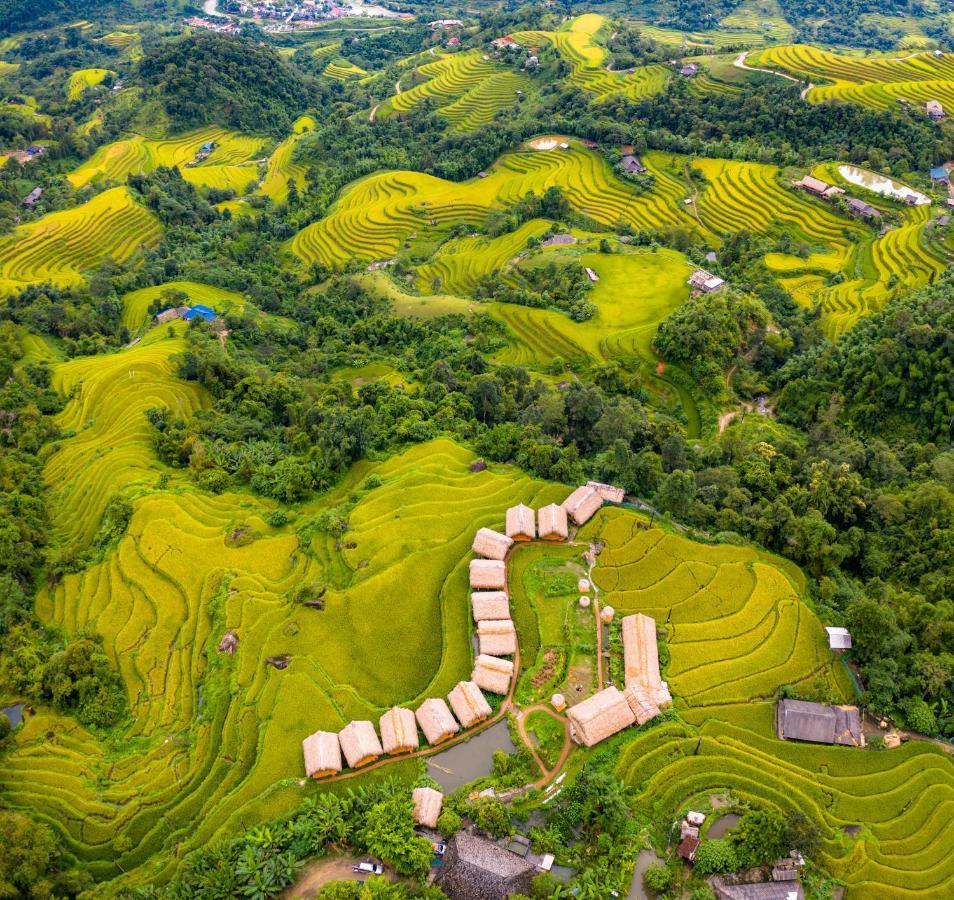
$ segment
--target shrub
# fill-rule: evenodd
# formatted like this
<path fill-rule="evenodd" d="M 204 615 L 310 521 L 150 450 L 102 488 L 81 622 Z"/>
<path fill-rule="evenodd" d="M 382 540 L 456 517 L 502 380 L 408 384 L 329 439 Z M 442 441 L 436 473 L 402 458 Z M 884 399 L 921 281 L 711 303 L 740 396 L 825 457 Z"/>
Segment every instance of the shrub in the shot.
<path fill-rule="evenodd" d="M 489 797 L 479 799 L 471 805 L 471 817 L 478 828 L 496 837 L 502 837 L 510 833 L 510 819 L 506 809 L 500 801 Z"/>
<path fill-rule="evenodd" d="M 694 872 L 700 875 L 707 875 L 734 871 L 739 868 L 739 862 L 735 848 L 729 840 L 708 840 L 702 842 L 696 852 L 694 860 Z"/>
<path fill-rule="evenodd" d="M 643 883 L 647 890 L 657 893 L 662 893 L 668 890 L 672 886 L 673 880 L 673 872 L 665 866 L 661 865 L 653 865 L 646 869 L 643 875 Z"/>
<path fill-rule="evenodd" d="M 462 820 L 459 814 L 450 809 L 444 809 L 438 819 L 437 824 L 437 829 L 444 837 L 451 837 L 459 831 L 462 825 Z"/>

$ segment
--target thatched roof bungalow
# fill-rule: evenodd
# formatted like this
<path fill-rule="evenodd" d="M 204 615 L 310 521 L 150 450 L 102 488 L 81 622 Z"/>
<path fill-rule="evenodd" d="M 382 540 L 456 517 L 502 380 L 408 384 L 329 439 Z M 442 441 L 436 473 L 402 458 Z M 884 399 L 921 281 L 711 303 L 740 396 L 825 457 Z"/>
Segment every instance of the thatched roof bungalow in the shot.
<path fill-rule="evenodd" d="M 509 598 L 505 591 L 480 591 L 471 593 L 472 610 L 475 622 L 480 622 L 484 620 L 494 620 L 505 619 L 510 616 Z"/>
<path fill-rule="evenodd" d="M 514 665 L 512 661 L 484 654 L 479 654 L 475 662 L 475 667 L 472 674 L 472 681 L 483 690 L 502 695 L 507 694 L 514 671 Z"/>
<path fill-rule="evenodd" d="M 319 778 L 341 771 L 342 767 L 342 761 L 338 733 L 324 731 L 319 731 L 307 737 L 302 741 L 305 770 L 308 777 Z"/>
<path fill-rule="evenodd" d="M 418 749 L 420 743 L 415 716 L 413 711 L 407 708 L 395 707 L 386 712 L 381 716 L 379 724 L 381 735 L 382 746 L 385 753 L 393 754 L 411 751 Z"/>
<path fill-rule="evenodd" d="M 565 541 L 568 536 L 568 524 L 566 508 L 555 504 L 551 504 L 542 508 L 538 512 L 538 534 L 541 540 Z"/>
<path fill-rule="evenodd" d="M 472 547 L 474 553 L 487 559 L 494 560 L 504 560 L 514 541 L 506 535 L 485 527 L 479 529 L 475 536 Z"/>
<path fill-rule="evenodd" d="M 584 485 L 573 491 L 564 501 L 562 505 L 569 517 L 578 525 L 582 525 L 590 519 L 601 507 L 603 500 L 598 491 L 588 485 Z"/>
<path fill-rule="evenodd" d="M 473 681 L 460 681 L 452 690 L 448 696 L 448 700 L 455 716 L 464 728 L 468 728 L 490 717 L 492 711 L 490 706 L 480 689 Z"/>
<path fill-rule="evenodd" d="M 670 704 L 672 700 L 667 683 L 661 679 L 659 667 L 656 624 L 654 619 L 641 613 L 624 617 L 621 621 L 621 627 L 624 657 L 624 683 L 627 687 L 635 684 L 640 685 L 645 689 L 653 703 L 659 706 Z"/>
<path fill-rule="evenodd" d="M 430 698 L 425 700 L 417 710 L 415 715 L 428 744 L 436 745 L 450 738 L 460 730 L 460 726 L 454 718 L 446 702 L 439 698 Z"/>
<path fill-rule="evenodd" d="M 624 689 L 623 693 L 636 720 L 636 725 L 641 725 L 660 714 L 660 710 L 644 687 L 637 682 Z"/>
<path fill-rule="evenodd" d="M 577 743 L 590 747 L 632 725 L 637 721 L 624 694 L 613 685 L 597 693 L 569 709 L 567 715 L 571 725 L 571 735 Z"/>
<path fill-rule="evenodd" d="M 618 487 L 604 483 L 589 481 L 586 486 L 595 489 L 604 502 L 615 503 L 620 503 L 624 502 L 625 492 L 623 488 Z"/>
<path fill-rule="evenodd" d="M 492 656 L 507 656 L 515 654 L 517 650 L 517 637 L 514 625 L 510 618 L 496 620 L 485 620 L 478 623 L 478 633 L 480 653 Z"/>
<path fill-rule="evenodd" d="M 470 580 L 470 587 L 475 590 L 506 590 L 507 584 L 505 565 L 503 561 L 482 559 L 475 559 L 470 562 L 469 572 Z"/>
<path fill-rule="evenodd" d="M 413 812 L 413 818 L 416 823 L 428 828 L 436 828 L 438 819 L 441 813 L 444 794 L 435 789 L 428 787 L 419 787 L 412 790 Z"/>
<path fill-rule="evenodd" d="M 506 513 L 506 536 L 515 541 L 532 541 L 536 536 L 535 519 L 533 510 L 522 503 L 508 509 Z"/>
<path fill-rule="evenodd" d="M 491 841 L 464 831 L 459 831 L 447 847 L 435 882 L 447 895 L 458 900 L 505 900 L 514 894 L 529 895 L 536 869 L 533 863 Z"/>
<path fill-rule="evenodd" d="M 357 768 L 375 760 L 383 754 L 383 748 L 372 723 L 367 720 L 358 720 L 348 723 L 338 734 L 341 749 L 350 768 Z"/>

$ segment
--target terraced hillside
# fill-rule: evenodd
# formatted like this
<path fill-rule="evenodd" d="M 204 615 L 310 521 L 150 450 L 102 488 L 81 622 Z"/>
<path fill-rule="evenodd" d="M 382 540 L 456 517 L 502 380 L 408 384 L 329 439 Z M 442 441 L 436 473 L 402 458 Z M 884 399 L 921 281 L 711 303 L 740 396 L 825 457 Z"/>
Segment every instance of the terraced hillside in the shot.
<path fill-rule="evenodd" d="M 184 292 L 189 298 L 189 305 L 205 304 L 219 313 L 242 304 L 243 298 L 239 294 L 206 284 L 187 281 L 171 281 L 163 284 L 140 289 L 126 294 L 123 298 L 123 323 L 132 334 L 147 323 L 147 313 L 152 303 L 160 299 L 164 291 L 173 290 Z"/>
<path fill-rule="evenodd" d="M 293 134 L 284 140 L 275 150 L 269 158 L 265 174 L 260 186 L 260 192 L 271 198 L 275 203 L 282 203 L 288 198 L 288 182 L 293 181 L 300 190 L 304 185 L 305 167 L 292 162 L 295 147 L 302 135 L 314 130 L 317 125 L 311 116 L 302 116 L 293 124 Z"/>
<path fill-rule="evenodd" d="M 79 99 L 86 90 L 99 84 L 108 76 L 117 74 L 109 69 L 101 68 L 90 68 L 77 70 L 71 73 L 67 87 L 67 96 L 71 101 Z"/>
<path fill-rule="evenodd" d="M 337 58 L 332 60 L 327 64 L 322 73 L 324 76 L 337 81 L 344 81 L 353 78 L 359 78 L 368 74 L 365 70 L 345 59 L 341 58 Z"/>
<path fill-rule="evenodd" d="M 101 193 L 85 204 L 48 215 L 16 229 L 0 242 L 0 291 L 15 291 L 27 284 L 49 281 L 62 286 L 77 284 L 82 280 L 84 272 L 95 267 L 108 257 L 120 263 L 127 260 L 140 248 L 152 246 L 159 241 L 160 224 L 153 214 L 134 201 L 127 188 L 117 187 Z"/>

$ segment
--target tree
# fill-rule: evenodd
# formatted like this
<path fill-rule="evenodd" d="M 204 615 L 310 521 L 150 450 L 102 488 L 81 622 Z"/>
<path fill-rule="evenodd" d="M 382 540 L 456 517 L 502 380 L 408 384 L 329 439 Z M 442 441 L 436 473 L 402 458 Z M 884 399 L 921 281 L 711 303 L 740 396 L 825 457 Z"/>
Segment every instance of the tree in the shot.
<path fill-rule="evenodd" d="M 732 832 L 731 840 L 735 847 L 740 864 L 744 867 L 770 862 L 784 854 L 788 849 L 785 844 L 786 830 L 786 823 L 777 812 L 765 810 L 755 810 L 745 814 Z"/>
<path fill-rule="evenodd" d="M 665 892 L 672 886 L 673 880 L 673 873 L 670 869 L 663 865 L 652 865 L 647 868 L 643 874 L 643 882 L 646 889 L 655 893 L 660 894 Z"/>
<path fill-rule="evenodd" d="M 429 841 L 415 834 L 412 816 L 412 804 L 408 798 L 396 795 L 372 806 L 365 816 L 364 825 L 359 836 L 362 843 L 369 853 L 394 865 L 400 874 L 421 878 L 429 868 L 432 856 L 432 848 Z"/>
<path fill-rule="evenodd" d="M 510 817 L 506 809 L 500 801 L 492 797 L 480 797 L 470 805 L 471 817 L 478 828 L 496 837 L 502 837 L 509 834 L 511 829 Z"/>
<path fill-rule="evenodd" d="M 695 873 L 702 876 L 734 871 L 741 866 L 733 843 L 726 839 L 703 840 L 695 854 L 693 866 Z"/>
<path fill-rule="evenodd" d="M 696 493 L 695 479 L 692 472 L 684 470 L 676 470 L 663 479 L 654 497 L 654 504 L 664 511 L 670 512 L 677 518 L 684 518 L 689 512 Z"/>

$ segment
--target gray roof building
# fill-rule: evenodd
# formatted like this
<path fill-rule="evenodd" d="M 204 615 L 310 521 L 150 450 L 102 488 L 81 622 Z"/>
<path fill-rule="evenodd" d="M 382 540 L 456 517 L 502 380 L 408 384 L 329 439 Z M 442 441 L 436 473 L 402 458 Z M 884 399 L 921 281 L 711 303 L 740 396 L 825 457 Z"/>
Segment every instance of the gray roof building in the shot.
<path fill-rule="evenodd" d="M 532 880 L 536 872 L 535 866 L 530 862 L 487 839 L 462 831 L 457 834 L 447 847 L 435 883 L 454 900 L 504 900 L 514 893 L 529 894 Z"/>
<path fill-rule="evenodd" d="M 796 881 L 778 882 L 743 883 L 737 884 L 723 876 L 711 878 L 710 883 L 718 900 L 804 900 L 804 894 L 801 884 Z"/>
<path fill-rule="evenodd" d="M 782 700 L 777 704 L 776 721 L 778 736 L 783 739 L 849 746 L 864 746 L 864 742 L 858 709 L 850 706 L 833 706 L 798 700 Z"/>

